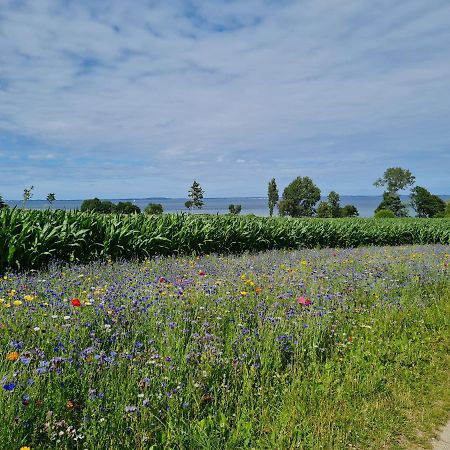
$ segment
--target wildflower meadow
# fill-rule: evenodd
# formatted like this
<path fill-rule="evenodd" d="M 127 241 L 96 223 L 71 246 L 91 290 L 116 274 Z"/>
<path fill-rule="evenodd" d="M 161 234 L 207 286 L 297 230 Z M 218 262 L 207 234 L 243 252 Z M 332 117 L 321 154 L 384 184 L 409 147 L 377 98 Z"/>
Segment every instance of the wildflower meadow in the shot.
<path fill-rule="evenodd" d="M 429 436 L 431 428 L 444 417 L 449 401 L 448 387 L 450 288 L 450 246 L 445 245 L 285 251 L 279 250 L 237 256 L 159 257 L 139 262 L 108 261 L 69 266 L 55 265 L 42 272 L 5 273 L 0 280 L 0 409 L 2 416 L 0 447 L 7 449 L 266 449 L 397 448 Z"/>

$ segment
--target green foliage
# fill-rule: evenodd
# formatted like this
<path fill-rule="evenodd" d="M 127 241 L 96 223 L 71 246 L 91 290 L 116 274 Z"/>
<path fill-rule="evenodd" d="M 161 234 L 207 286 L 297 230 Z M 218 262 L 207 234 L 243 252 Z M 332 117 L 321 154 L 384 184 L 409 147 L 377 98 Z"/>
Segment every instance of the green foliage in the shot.
<path fill-rule="evenodd" d="M 340 209 L 341 217 L 346 217 L 350 218 L 351 217 L 355 217 L 359 216 L 359 213 L 357 209 L 354 205 L 349 205 L 351 204 L 347 205 L 346 205 Z"/>
<path fill-rule="evenodd" d="M 274 208 L 278 202 L 279 198 L 278 188 L 276 183 L 275 178 L 272 178 L 269 183 L 268 186 L 268 201 L 269 213 L 270 217 L 272 217 Z"/>
<path fill-rule="evenodd" d="M 388 192 L 384 192 L 382 201 L 375 210 L 375 214 L 382 210 L 388 210 L 392 211 L 395 217 L 407 217 L 407 209 L 405 205 L 401 201 L 400 196 L 396 193 Z"/>
<path fill-rule="evenodd" d="M 337 217 L 341 217 L 340 198 L 339 194 L 335 191 L 331 191 L 328 196 L 328 202 L 330 209 L 330 217 L 336 218 Z"/>
<path fill-rule="evenodd" d="M 317 209 L 317 217 L 322 218 L 330 218 L 332 217 L 331 208 L 329 203 L 325 201 L 321 201 Z"/>
<path fill-rule="evenodd" d="M 114 208 L 114 212 L 122 214 L 138 214 L 141 212 L 140 208 L 136 205 L 129 201 L 127 202 L 119 202 Z"/>
<path fill-rule="evenodd" d="M 33 194 L 34 186 L 30 186 L 29 188 L 25 188 L 23 194 L 23 208 L 26 208 L 26 205 L 29 200 L 33 197 Z"/>
<path fill-rule="evenodd" d="M 149 203 L 145 209 L 145 213 L 148 214 L 155 215 L 159 215 L 163 213 L 163 206 L 160 204 L 153 203 Z"/>
<path fill-rule="evenodd" d="M 333 205 L 330 204 L 330 201 L 327 202 L 321 201 L 317 209 L 317 216 L 320 218 L 324 218 L 341 217 L 345 218 L 350 217 L 357 217 L 359 214 L 357 208 L 353 205 L 346 205 L 341 208 L 339 202 L 339 195 L 335 193 L 337 196 L 337 202 L 336 197 L 332 197 Z"/>
<path fill-rule="evenodd" d="M 411 202 L 413 207 L 416 212 L 418 217 L 434 217 L 439 215 L 444 216 L 445 209 L 447 204 L 439 197 L 430 193 L 428 190 L 420 186 L 417 186 L 411 190 Z"/>
<path fill-rule="evenodd" d="M 194 181 L 188 193 L 189 200 L 185 203 L 186 208 L 190 209 L 193 208 L 201 209 L 203 207 L 204 203 L 203 198 L 204 192 L 200 185 L 197 181 Z"/>
<path fill-rule="evenodd" d="M 2 196 L 0 194 L 0 210 L 3 209 L 9 208 L 8 207 L 7 203 L 3 200 Z"/>
<path fill-rule="evenodd" d="M 72 262 L 85 262 L 97 259 L 116 258 L 132 259 L 160 255 L 203 253 L 240 253 L 246 251 L 261 251 L 271 249 L 315 247 L 355 247 L 365 245 L 394 245 L 440 243 L 450 244 L 450 221 L 446 219 L 426 219 L 384 220 L 382 225 L 375 219 L 308 219 L 246 217 L 179 214 L 166 214 L 157 216 L 138 214 L 128 215 L 106 214 L 45 210 L 1 209 L 0 214 L 0 274 L 8 268 L 19 269 L 36 269 L 44 266 L 52 260 Z"/>
<path fill-rule="evenodd" d="M 228 208 L 229 209 L 229 213 L 233 215 L 239 215 L 242 209 L 242 206 L 238 204 L 239 205 L 230 204 Z"/>
<path fill-rule="evenodd" d="M 56 199 L 55 194 L 53 193 L 49 193 L 46 198 L 46 199 L 50 204 L 51 205 Z"/>
<path fill-rule="evenodd" d="M 289 184 L 283 191 L 282 199 L 278 204 L 280 215 L 284 216 L 288 215 L 292 217 L 306 217 L 313 216 L 315 212 L 314 206 L 320 199 L 320 190 L 312 181 L 309 177 L 305 176 L 306 177 L 298 177 Z"/>
<path fill-rule="evenodd" d="M 396 217 L 393 211 L 389 209 L 378 209 L 374 216 L 376 219 L 385 218 L 394 218 Z"/>
<path fill-rule="evenodd" d="M 115 211 L 115 206 L 112 202 L 108 200 L 102 201 L 96 197 L 92 199 L 88 199 L 83 201 L 80 208 L 81 212 L 97 212 L 105 214 L 112 213 Z"/>
<path fill-rule="evenodd" d="M 409 170 L 398 167 L 387 168 L 386 170 L 381 178 L 377 179 L 374 183 L 375 186 L 380 187 L 386 186 L 389 193 L 396 193 L 400 190 L 404 189 L 409 186 L 413 185 L 415 181 L 415 178 Z"/>
<path fill-rule="evenodd" d="M 450 200 L 448 200 L 446 204 L 446 207 L 444 213 L 444 217 L 449 218 L 450 218 Z"/>

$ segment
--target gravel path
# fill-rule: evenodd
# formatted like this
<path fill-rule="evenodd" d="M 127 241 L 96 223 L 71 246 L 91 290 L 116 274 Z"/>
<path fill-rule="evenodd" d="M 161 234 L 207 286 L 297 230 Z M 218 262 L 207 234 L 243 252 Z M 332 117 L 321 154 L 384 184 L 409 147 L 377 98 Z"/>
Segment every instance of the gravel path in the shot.
<path fill-rule="evenodd" d="M 433 450 L 450 450 L 450 420 L 444 427 L 441 432 L 438 438 L 432 440 L 432 446 Z"/>

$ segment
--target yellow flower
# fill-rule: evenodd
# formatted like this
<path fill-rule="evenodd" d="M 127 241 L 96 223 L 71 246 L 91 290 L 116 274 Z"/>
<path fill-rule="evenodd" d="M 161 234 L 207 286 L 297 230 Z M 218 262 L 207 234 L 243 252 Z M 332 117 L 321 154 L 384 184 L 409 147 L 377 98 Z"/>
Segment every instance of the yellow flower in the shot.
<path fill-rule="evenodd" d="M 72 409 L 74 408 L 74 403 L 70 400 L 68 400 L 66 404 L 66 407 L 71 410 Z"/>
<path fill-rule="evenodd" d="M 23 446 L 19 449 L 22 450 L 30 450 L 32 449 L 28 446 Z"/>
<path fill-rule="evenodd" d="M 9 303 L 5 303 L 4 306 L 6 308 L 10 308 L 11 306 L 11 304 Z"/>
<path fill-rule="evenodd" d="M 4 303 L 5 301 L 5 299 L 4 298 L 0 298 L 0 303 Z"/>
<path fill-rule="evenodd" d="M 19 357 L 19 353 L 15 351 L 7 353 L 6 358 L 7 361 L 12 361 L 12 362 L 16 361 Z"/>
<path fill-rule="evenodd" d="M 35 298 L 35 296 L 33 295 L 25 295 L 24 298 L 25 301 L 33 301 Z"/>
<path fill-rule="evenodd" d="M 8 296 L 12 297 L 16 294 L 16 290 L 13 289 L 8 292 Z"/>
<path fill-rule="evenodd" d="M 22 301 L 18 300 L 16 300 L 13 302 L 15 306 L 19 306 L 22 305 Z"/>
<path fill-rule="evenodd" d="M 239 293 L 243 296 L 246 296 L 247 294 L 247 292 L 246 291 L 242 291 Z"/>

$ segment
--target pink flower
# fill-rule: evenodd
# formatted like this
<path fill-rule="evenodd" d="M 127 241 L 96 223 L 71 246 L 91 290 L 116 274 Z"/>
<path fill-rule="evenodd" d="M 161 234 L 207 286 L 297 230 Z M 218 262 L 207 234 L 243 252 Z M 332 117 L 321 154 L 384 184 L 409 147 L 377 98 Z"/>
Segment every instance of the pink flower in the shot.
<path fill-rule="evenodd" d="M 297 300 L 298 303 L 303 305 L 308 306 L 312 304 L 312 301 L 309 299 L 302 296 L 300 297 L 298 297 Z"/>

